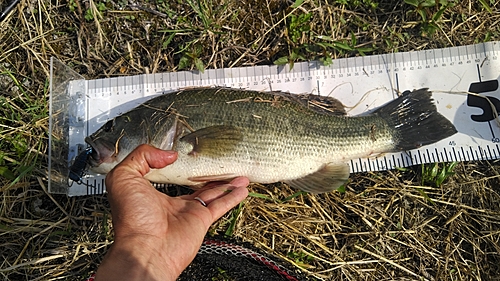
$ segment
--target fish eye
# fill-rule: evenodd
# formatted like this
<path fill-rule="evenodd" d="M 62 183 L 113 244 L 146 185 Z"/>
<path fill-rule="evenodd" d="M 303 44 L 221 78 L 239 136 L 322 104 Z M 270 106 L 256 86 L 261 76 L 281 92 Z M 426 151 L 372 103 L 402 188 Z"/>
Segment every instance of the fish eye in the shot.
<path fill-rule="evenodd" d="M 103 130 L 106 132 L 108 132 L 112 131 L 114 123 L 113 120 L 109 120 L 103 127 Z"/>

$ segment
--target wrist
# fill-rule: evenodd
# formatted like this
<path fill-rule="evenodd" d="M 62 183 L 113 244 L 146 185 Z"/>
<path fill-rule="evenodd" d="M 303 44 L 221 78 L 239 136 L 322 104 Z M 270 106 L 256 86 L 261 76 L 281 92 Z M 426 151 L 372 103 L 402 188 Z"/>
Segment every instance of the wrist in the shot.
<path fill-rule="evenodd" d="M 175 265 L 169 261 L 161 244 L 157 245 L 146 243 L 136 239 L 126 239 L 115 241 L 104 258 L 96 273 L 95 281 L 116 280 L 151 280 L 174 281 L 181 272 L 177 272 Z"/>

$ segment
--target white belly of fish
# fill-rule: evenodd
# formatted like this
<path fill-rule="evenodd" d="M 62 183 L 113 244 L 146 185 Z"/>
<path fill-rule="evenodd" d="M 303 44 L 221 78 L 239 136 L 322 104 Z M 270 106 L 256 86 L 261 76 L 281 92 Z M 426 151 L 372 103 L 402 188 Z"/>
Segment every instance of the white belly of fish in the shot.
<path fill-rule="evenodd" d="M 301 178 L 318 170 L 325 164 L 320 161 L 304 158 L 293 161 L 281 161 L 272 165 L 262 163 L 257 161 L 249 161 L 245 159 L 216 159 L 208 157 L 179 154 L 178 160 L 172 164 L 164 168 L 151 170 L 145 177 L 154 182 L 193 186 L 203 184 L 210 181 L 225 180 L 231 179 L 240 176 L 246 176 L 251 182 L 266 183 L 270 183 Z"/>

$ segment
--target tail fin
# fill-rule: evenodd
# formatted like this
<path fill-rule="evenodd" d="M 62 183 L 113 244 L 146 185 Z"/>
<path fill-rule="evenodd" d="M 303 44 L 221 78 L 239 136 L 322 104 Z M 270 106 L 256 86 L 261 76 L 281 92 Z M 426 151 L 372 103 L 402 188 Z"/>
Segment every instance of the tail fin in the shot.
<path fill-rule="evenodd" d="M 446 118 L 438 112 L 431 96 L 431 92 L 426 88 L 403 93 L 403 95 L 387 104 L 374 112 L 374 113 L 386 120 L 395 131 L 395 151 L 409 150 L 437 142 L 456 133 L 457 131 L 453 124 Z"/>

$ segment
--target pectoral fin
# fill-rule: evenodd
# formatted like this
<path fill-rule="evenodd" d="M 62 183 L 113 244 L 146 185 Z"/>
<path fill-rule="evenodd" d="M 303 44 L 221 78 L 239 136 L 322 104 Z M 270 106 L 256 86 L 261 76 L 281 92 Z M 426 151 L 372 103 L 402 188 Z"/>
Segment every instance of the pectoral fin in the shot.
<path fill-rule="evenodd" d="M 212 126 L 197 130 L 184 136 L 180 140 L 191 144 L 193 148 L 189 154 L 195 156 L 199 154 L 214 156 L 219 156 L 223 155 L 229 151 L 233 150 L 236 145 L 241 141 L 243 136 L 240 130 L 236 127 L 223 125 L 218 125 L 216 126 Z"/>
<path fill-rule="evenodd" d="M 328 163 L 319 170 L 302 178 L 286 181 L 286 183 L 293 187 L 312 193 L 325 193 L 333 191 L 339 187 L 347 181 L 350 173 L 348 164 L 342 163 Z"/>

